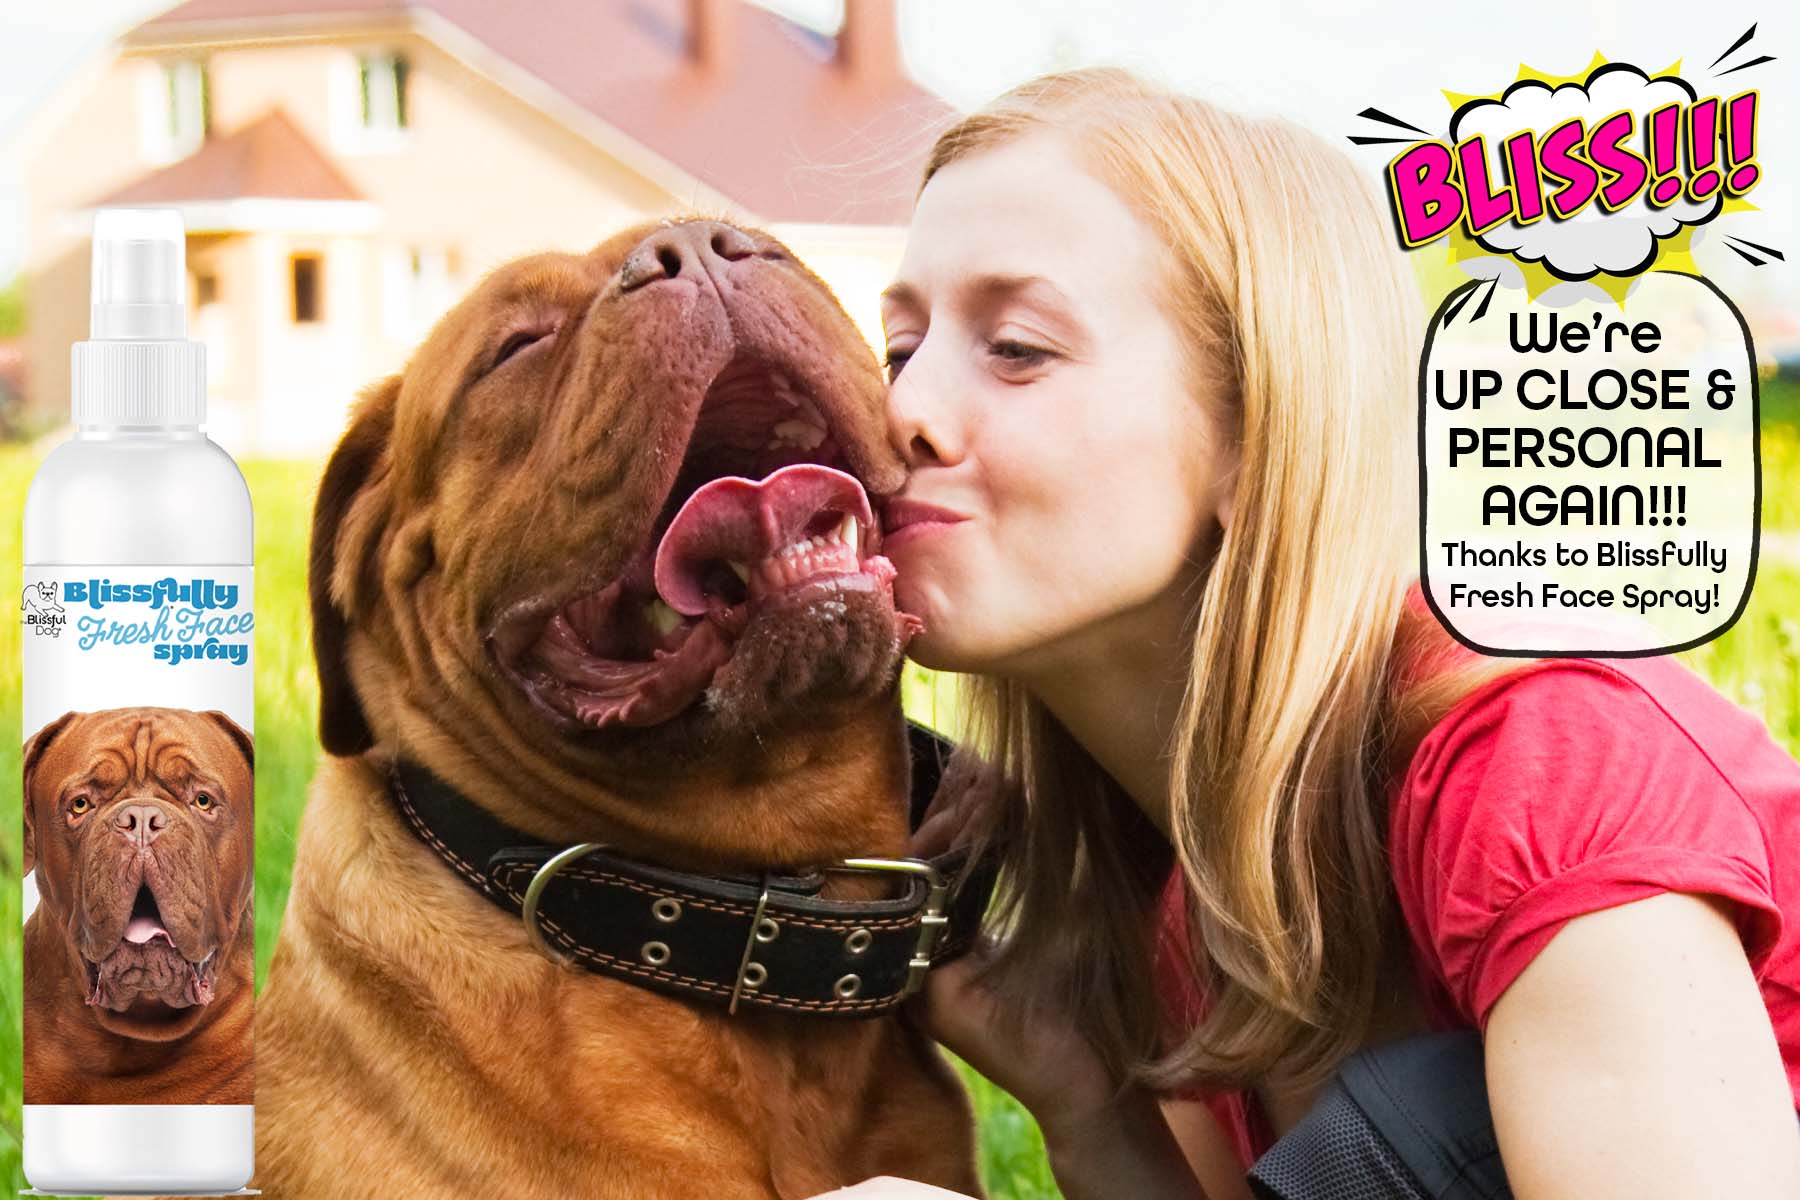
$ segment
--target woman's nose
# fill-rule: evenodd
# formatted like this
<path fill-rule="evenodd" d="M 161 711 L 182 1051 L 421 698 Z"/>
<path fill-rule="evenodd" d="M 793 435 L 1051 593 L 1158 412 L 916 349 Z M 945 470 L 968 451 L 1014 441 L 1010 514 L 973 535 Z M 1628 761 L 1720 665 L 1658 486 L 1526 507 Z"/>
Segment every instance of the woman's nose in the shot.
<path fill-rule="evenodd" d="M 962 458 L 962 440 L 949 407 L 933 401 L 934 391 L 919 370 L 916 355 L 890 387 L 887 411 L 890 440 L 910 470 L 932 465 L 952 465 Z"/>

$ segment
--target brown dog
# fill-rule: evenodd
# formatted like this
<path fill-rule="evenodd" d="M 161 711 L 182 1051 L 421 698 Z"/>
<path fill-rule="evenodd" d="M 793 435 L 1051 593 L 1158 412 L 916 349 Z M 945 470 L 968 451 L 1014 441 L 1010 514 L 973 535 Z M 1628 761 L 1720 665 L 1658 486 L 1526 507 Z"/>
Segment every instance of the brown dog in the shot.
<path fill-rule="evenodd" d="M 438 325 L 401 374 L 366 391 L 320 485 L 310 565 L 325 758 L 299 836 L 291 899 L 259 1015 L 258 1186 L 269 1196 L 545 1197 L 805 1197 L 885 1172 L 976 1194 L 971 1113 L 959 1082 L 933 1043 L 899 1018 L 848 1020 L 709 1008 L 555 964 L 530 945 L 524 927 L 467 886 L 397 813 L 386 768 L 398 758 L 421 763 L 497 818 L 554 846 L 592 840 L 682 871 L 731 872 L 905 853 L 908 761 L 897 674 L 914 619 L 897 613 L 867 499 L 897 491 L 905 468 L 885 437 L 883 378 L 873 357 L 822 282 L 766 234 L 697 220 L 630 229 L 584 255 L 542 254 L 500 267 Z M 808 481 L 759 507 L 724 476 L 760 481 L 784 466 Z M 809 537 L 838 573 L 826 587 L 781 546 Z M 826 895 L 864 895 L 869 880 L 832 876 Z M 854 476 L 847 495 L 822 473 L 793 466 L 811 461 Z"/>
<path fill-rule="evenodd" d="M 130 708 L 63 715 L 31 736 L 24 749 L 25 871 L 35 870 L 39 902 L 24 927 L 24 1102 L 28 1104 L 248 1104 L 253 1101 L 251 996 L 254 971 L 251 850 L 254 831 L 251 736 L 222 713 L 163 708 Z"/>

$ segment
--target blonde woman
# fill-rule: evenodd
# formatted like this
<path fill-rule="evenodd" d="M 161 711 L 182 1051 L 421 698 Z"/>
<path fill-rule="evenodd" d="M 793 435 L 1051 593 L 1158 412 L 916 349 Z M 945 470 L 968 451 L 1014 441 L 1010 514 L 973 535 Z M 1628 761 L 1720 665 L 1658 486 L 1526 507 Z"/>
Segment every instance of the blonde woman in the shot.
<path fill-rule="evenodd" d="M 1005 866 L 993 948 L 934 975 L 917 1017 L 1035 1113 L 1066 1197 L 1236 1197 L 1259 1196 L 1480 1196 L 1776 1199 L 1800 1196 L 1800 768 L 1750 719 L 1671 659 L 1502 662 L 1463 653 L 1424 612 L 1415 583 L 1414 369 L 1423 320 L 1373 187 L 1344 155 L 1288 122 L 1238 116 L 1108 70 L 1050 76 L 1017 89 L 944 134 L 930 159 L 899 275 L 885 296 L 893 437 L 912 473 L 885 518 L 900 602 L 926 621 L 914 658 L 966 676 L 971 749 L 997 767 L 1005 786 L 943 795 L 916 848 L 991 837 Z M 923 1196 L 919 1185 L 880 1179 L 842 1194 Z"/>

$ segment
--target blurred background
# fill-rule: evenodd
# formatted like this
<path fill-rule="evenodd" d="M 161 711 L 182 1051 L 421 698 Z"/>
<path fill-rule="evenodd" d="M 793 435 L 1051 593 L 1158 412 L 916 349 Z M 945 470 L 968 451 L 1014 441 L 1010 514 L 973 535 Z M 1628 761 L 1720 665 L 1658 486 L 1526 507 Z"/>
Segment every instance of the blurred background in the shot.
<path fill-rule="evenodd" d="M 583 250 L 637 219 L 695 209 L 768 227 L 825 278 L 877 348 L 876 298 L 897 264 L 920 162 L 935 133 L 957 114 L 1044 70 L 1100 63 L 1120 64 L 1234 108 L 1286 115 L 1332 140 L 1378 176 L 1393 147 L 1351 145 L 1347 136 L 1373 132 L 1356 114 L 1371 105 L 1427 129 L 1442 129 L 1451 109 L 1442 92 L 1498 93 L 1524 63 L 1551 73 L 1578 73 L 1596 52 L 1654 71 L 1679 61 L 1690 79 L 1751 27 L 1757 32 L 1735 59 L 1775 57 L 1728 80 L 1761 91 L 1763 181 L 1727 232 L 1787 255 L 1800 249 L 1799 11 L 1715 2 L 1702 15 L 1672 0 L 1515 2 L 1487 23 L 1445 6 L 1276 0 L 1261 4 L 961 0 L 359 0 L 6 0 L 0 8 L 0 505 L 0 596 L 18 592 L 20 504 L 38 458 L 66 433 L 70 343 L 87 335 L 87 224 L 99 204 L 173 205 L 187 220 L 191 334 L 209 345 L 209 432 L 243 463 L 257 509 L 258 977 L 262 978 L 285 903 L 294 831 L 314 762 L 316 694 L 304 615 L 304 555 L 312 489 L 357 388 L 399 367 L 437 316 L 492 265 L 538 249 Z M 1695 258 L 1747 314 L 1763 377 L 1764 548 L 1751 608 L 1731 634 L 1684 656 L 1794 749 L 1800 733 L 1800 283 L 1784 256 L 1754 265 L 1702 236 Z M 0 1110 L 0 1186 L 23 1187 L 18 1171 L 18 743 L 0 737 Z M 1035 1128 L 1011 1100 L 975 1077 L 985 1178 L 995 1198 L 1055 1196 Z M 956 734 L 946 682 L 909 665 L 905 699 L 913 716 Z M 0 621 L 0 728 L 17 727 L 17 623 Z M 1441 245 L 1412 255 L 1429 305 L 1466 278 Z"/>

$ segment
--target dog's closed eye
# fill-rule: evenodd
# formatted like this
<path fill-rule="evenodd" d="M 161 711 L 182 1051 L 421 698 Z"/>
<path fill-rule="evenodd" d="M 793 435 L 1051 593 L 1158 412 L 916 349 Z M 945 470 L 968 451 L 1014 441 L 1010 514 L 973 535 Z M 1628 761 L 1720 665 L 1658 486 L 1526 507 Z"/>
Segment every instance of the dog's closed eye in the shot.
<path fill-rule="evenodd" d="M 557 326 L 553 324 L 547 324 L 514 331 L 503 340 L 488 368 L 489 372 L 497 369 L 519 353 L 546 340 L 550 336 L 556 332 Z"/>

